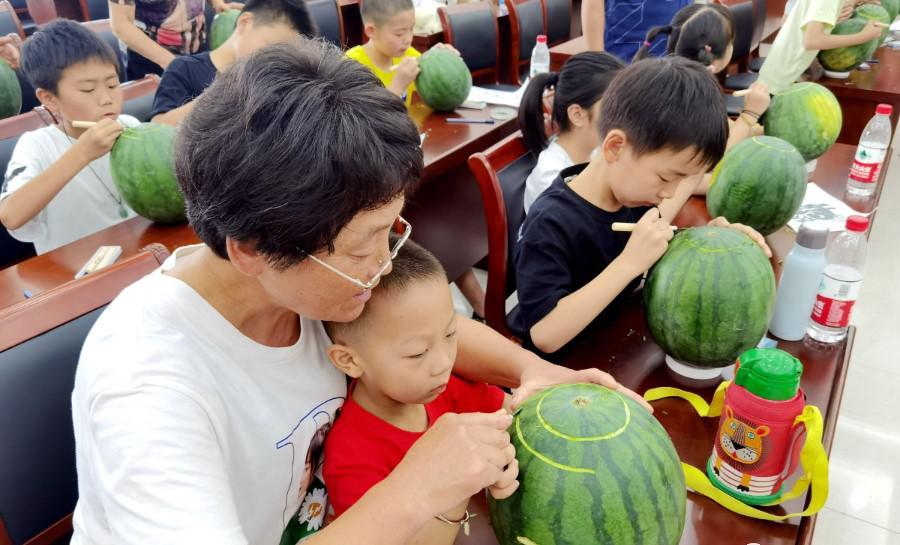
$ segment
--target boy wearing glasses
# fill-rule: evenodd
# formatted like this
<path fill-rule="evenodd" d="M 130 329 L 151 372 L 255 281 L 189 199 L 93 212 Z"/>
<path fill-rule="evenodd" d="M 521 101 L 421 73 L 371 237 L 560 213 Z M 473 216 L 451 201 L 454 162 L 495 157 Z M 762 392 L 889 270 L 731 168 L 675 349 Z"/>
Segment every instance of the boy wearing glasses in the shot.
<path fill-rule="evenodd" d="M 413 241 L 395 247 L 391 273 L 382 277 L 361 315 L 350 323 L 328 322 L 326 328 L 334 343 L 327 351 L 332 363 L 353 380 L 341 412 L 325 443 L 324 478 L 335 513 L 339 516 L 374 486 L 390 474 L 416 440 L 444 413 L 493 412 L 509 407 L 509 396 L 495 386 L 467 382 L 451 374 L 457 355 L 457 320 L 445 272 L 435 257 Z M 451 544 L 468 519 L 466 501 L 424 526 L 410 543 Z"/>

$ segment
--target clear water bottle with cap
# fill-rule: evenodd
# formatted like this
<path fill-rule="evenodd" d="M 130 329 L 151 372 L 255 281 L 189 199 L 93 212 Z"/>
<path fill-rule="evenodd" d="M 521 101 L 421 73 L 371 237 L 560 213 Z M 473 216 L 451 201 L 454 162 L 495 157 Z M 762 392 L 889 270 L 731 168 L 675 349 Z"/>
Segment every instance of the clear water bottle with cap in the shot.
<path fill-rule="evenodd" d="M 769 329 L 773 335 L 787 341 L 798 341 L 804 337 L 826 264 L 826 247 L 829 231 L 825 224 L 814 222 L 807 222 L 800 226 L 795 245 L 785 258 L 776 298 L 775 307 Z"/>
<path fill-rule="evenodd" d="M 849 196 L 859 198 L 869 197 L 875 194 L 878 177 L 888 148 L 891 142 L 891 128 L 890 117 L 892 113 L 892 106 L 887 104 L 879 104 L 876 109 L 876 114 L 867 124 L 862 134 L 849 175 L 847 186 L 847 192 Z"/>
<path fill-rule="evenodd" d="M 550 56 L 547 41 L 547 37 L 544 35 L 538 35 L 535 47 L 533 48 L 530 65 L 530 77 L 534 77 L 536 75 L 542 73 L 548 73 L 550 66 Z"/>
<path fill-rule="evenodd" d="M 840 235 L 828 246 L 826 254 L 826 265 L 807 330 L 807 336 L 824 343 L 837 343 L 846 337 L 853 308 L 858 298 L 862 283 L 867 250 L 867 242 L 865 234 L 869 224 L 868 218 L 861 216 L 850 216 L 847 220 L 845 232 Z"/>

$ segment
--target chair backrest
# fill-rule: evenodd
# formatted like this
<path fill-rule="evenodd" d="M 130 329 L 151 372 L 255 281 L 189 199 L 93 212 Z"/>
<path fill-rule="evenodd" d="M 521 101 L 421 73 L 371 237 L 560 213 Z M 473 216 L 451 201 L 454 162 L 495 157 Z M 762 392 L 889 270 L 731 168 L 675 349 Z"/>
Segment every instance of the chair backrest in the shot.
<path fill-rule="evenodd" d="M 443 40 L 457 49 L 471 72 L 475 83 L 490 84 L 497 84 L 500 80 L 499 32 L 495 8 L 492 2 L 485 1 L 462 4 L 438 8 L 438 13 L 443 29 Z"/>
<path fill-rule="evenodd" d="M 26 36 L 22 23 L 13 6 L 6 0 L 0 0 L 0 36 L 4 36 L 11 33 L 17 34 L 24 40 Z"/>
<path fill-rule="evenodd" d="M 0 179 L 4 176 L 9 161 L 20 136 L 25 132 L 38 129 L 46 125 L 45 121 L 33 110 L 13 117 L 0 120 Z M 33 244 L 21 242 L 13 238 L 6 229 L 0 227 L 0 268 L 4 268 L 35 255 L 35 250 Z"/>
<path fill-rule="evenodd" d="M 515 289 L 515 276 L 511 261 L 519 229 L 525 218 L 524 195 L 526 179 L 537 163 L 537 159 L 527 148 L 520 132 L 516 132 L 485 151 L 471 155 L 468 164 L 479 186 L 484 208 L 488 235 L 488 276 L 485 300 L 485 316 L 487 324 L 505 336 L 512 338 L 513 334 L 507 325 L 506 312 L 506 299 Z"/>
<path fill-rule="evenodd" d="M 509 82 L 517 84 L 521 82 L 521 77 L 523 70 L 527 70 L 530 60 L 531 53 L 536 43 L 538 35 L 547 34 L 547 27 L 541 0 L 509 0 L 505 2 L 508 7 L 511 33 L 511 50 Z"/>
<path fill-rule="evenodd" d="M 124 82 L 127 80 L 126 69 L 127 56 L 120 46 L 120 42 L 111 29 L 111 23 L 109 19 L 101 20 L 90 20 L 81 24 L 90 29 L 102 38 L 113 51 L 118 59 L 120 82 Z"/>
<path fill-rule="evenodd" d="M 79 0 L 84 21 L 88 21 L 109 19 L 109 7 L 108 0 Z"/>
<path fill-rule="evenodd" d="M 559 44 L 570 40 L 571 36 L 572 4 L 572 0 L 542 0 L 543 10 L 547 28 L 548 44 L 551 46 Z"/>
<path fill-rule="evenodd" d="M 767 0 L 752 0 L 754 20 L 754 29 L 751 47 L 751 51 L 756 50 L 764 37 L 763 34 L 767 17 L 767 11 L 768 9 Z"/>
<path fill-rule="evenodd" d="M 343 19 L 341 12 L 336 0 L 308 0 L 306 4 L 309 11 L 318 28 L 318 36 L 323 38 L 342 49 L 346 46 L 346 40 Z"/>
<path fill-rule="evenodd" d="M 77 499 L 77 484 L 70 398 L 81 347 L 90 329 L 104 308 L 126 287 L 156 268 L 168 253 L 160 244 L 106 269 L 47 291 L 21 303 L 0 311 L 0 437 L 0 515 L 0 543 L 39 545 L 54 543 L 71 531 L 71 515 Z"/>
<path fill-rule="evenodd" d="M 160 77 L 154 74 L 148 74 L 144 78 L 127 82 L 122 85 L 123 95 L 124 101 L 122 110 L 123 114 L 131 115 L 142 122 L 149 122 L 154 96 L 160 81 Z"/>
<path fill-rule="evenodd" d="M 733 50 L 732 62 L 739 62 L 749 56 L 754 47 L 753 41 L 754 37 L 754 23 L 753 2 L 749 0 L 748 1 L 730 5 L 727 7 L 731 10 L 735 23 L 735 34 Z"/>
<path fill-rule="evenodd" d="M 38 25 L 43 25 L 57 18 L 58 16 L 56 5 L 52 0 L 26 0 L 27 8 L 32 20 Z"/>

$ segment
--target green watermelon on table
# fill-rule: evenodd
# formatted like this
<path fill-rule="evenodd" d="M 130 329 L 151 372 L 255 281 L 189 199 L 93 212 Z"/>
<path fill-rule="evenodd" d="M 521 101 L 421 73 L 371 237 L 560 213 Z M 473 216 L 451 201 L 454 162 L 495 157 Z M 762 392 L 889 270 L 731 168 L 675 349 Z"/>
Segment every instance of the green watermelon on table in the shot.
<path fill-rule="evenodd" d="M 472 86 L 472 79 L 470 71 L 460 56 L 450 50 L 443 48 L 432 48 L 419 58 L 419 73 L 415 81 L 416 89 L 424 102 L 435 111 L 452 111 L 462 104 L 468 96 Z"/>
<path fill-rule="evenodd" d="M 229 38 L 236 28 L 237 20 L 242 11 L 235 9 L 229 9 L 215 15 L 209 33 L 209 49 L 214 50 L 219 47 Z"/>
<path fill-rule="evenodd" d="M 819 51 L 818 60 L 826 70 L 837 72 L 849 72 L 872 57 L 880 42 L 879 38 L 858 45 L 828 50 Z M 831 35 L 848 35 L 860 33 L 869 21 L 860 17 L 855 17 L 839 22 L 832 30 Z"/>
<path fill-rule="evenodd" d="M 865 4 L 856 8 L 853 14 L 852 18 L 860 18 L 868 20 L 873 20 L 888 25 L 892 22 L 892 18 L 887 10 L 883 6 L 875 4 Z M 889 28 L 885 27 L 882 31 L 881 37 L 878 41 L 879 45 L 884 42 L 889 34 Z"/>
<path fill-rule="evenodd" d="M 14 116 L 20 114 L 22 103 L 22 96 L 21 87 L 17 76 L 14 70 L 4 61 L 0 59 L 0 118 L 5 118 Z"/>
<path fill-rule="evenodd" d="M 646 320 L 653 338 L 668 355 L 687 365 L 702 369 L 719 368 L 734 364 L 738 355 L 757 345 L 766 333 L 774 304 L 775 282 L 773 270 L 764 252 L 748 235 L 731 228 L 706 226 L 682 231 L 673 238 L 667 251 L 649 273 L 644 290 Z"/>
<path fill-rule="evenodd" d="M 812 82 L 794 83 L 787 91 L 774 96 L 766 113 L 764 130 L 766 135 L 780 138 L 794 145 L 806 161 L 811 161 L 822 155 L 836 142 L 842 127 L 842 114 L 841 107 L 833 93 L 823 86 Z"/>
<path fill-rule="evenodd" d="M 176 223 L 185 221 L 185 203 L 174 172 L 173 151 L 176 129 L 167 125 L 151 123 L 144 123 L 137 126 L 127 128 L 119 137 L 111 150 L 110 163 L 112 176 L 117 188 L 127 204 L 138 214 L 151 220 L 163 223 Z"/>
<path fill-rule="evenodd" d="M 708 211 L 712 217 L 724 216 L 729 222 L 748 225 L 764 235 L 771 234 L 785 225 L 795 214 L 805 195 L 807 183 L 807 174 L 804 159 L 794 146 L 778 137 L 758 136 L 743 141 L 727 152 L 714 170 L 706 199 Z"/>
<path fill-rule="evenodd" d="M 900 0 L 881 0 L 881 6 L 888 12 L 891 23 L 895 20 L 898 14 L 900 14 Z"/>
<path fill-rule="evenodd" d="M 488 499 L 492 526 L 501 545 L 674 545 L 679 543 L 685 523 L 686 503 L 686 485 L 679 457 L 665 430 L 651 414 L 630 398 L 601 386 L 586 384 L 567 384 L 544 390 L 527 399 L 515 416 L 510 433 L 519 463 L 519 489 L 507 500 Z"/>

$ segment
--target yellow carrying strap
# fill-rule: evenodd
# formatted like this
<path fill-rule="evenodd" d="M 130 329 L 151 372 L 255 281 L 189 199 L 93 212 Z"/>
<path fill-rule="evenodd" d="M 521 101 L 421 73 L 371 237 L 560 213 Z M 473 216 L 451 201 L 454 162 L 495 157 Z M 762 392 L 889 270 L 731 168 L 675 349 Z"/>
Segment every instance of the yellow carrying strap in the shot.
<path fill-rule="evenodd" d="M 816 513 L 824 506 L 828 493 L 828 460 L 822 444 L 823 422 L 821 413 L 817 407 L 808 405 L 794 421 L 794 425 L 801 424 L 806 427 L 806 436 L 800 455 L 800 463 L 803 473 L 791 490 L 783 494 L 779 500 L 768 505 L 777 505 L 802 496 L 811 487 L 810 501 L 807 508 L 800 512 L 781 515 L 772 514 L 746 504 L 713 485 L 706 473 L 695 467 L 682 462 L 682 466 L 688 488 L 711 499 L 726 508 L 741 515 L 769 521 L 781 521 L 794 517 L 808 516 Z M 644 396 L 648 402 L 670 397 L 682 398 L 689 402 L 701 417 L 713 417 L 721 415 L 725 392 L 730 382 L 725 381 L 719 386 L 714 395 L 712 403 L 707 404 L 703 398 L 693 393 L 670 387 L 653 388 L 647 391 Z"/>

